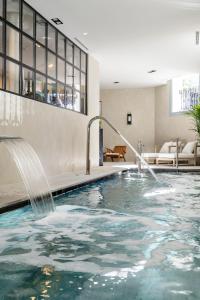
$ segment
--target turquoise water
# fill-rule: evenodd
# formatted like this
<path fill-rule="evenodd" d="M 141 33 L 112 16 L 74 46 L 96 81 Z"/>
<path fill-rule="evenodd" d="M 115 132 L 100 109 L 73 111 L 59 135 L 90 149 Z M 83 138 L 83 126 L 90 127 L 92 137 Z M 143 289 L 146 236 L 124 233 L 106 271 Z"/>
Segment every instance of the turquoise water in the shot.
<path fill-rule="evenodd" d="M 57 211 L 47 217 L 36 221 L 29 207 L 0 215 L 0 300 L 16 299 L 89 300 L 149 300 L 200 299 L 200 207 L 200 174 L 159 174 L 159 178 L 168 184 L 158 184 L 149 176 L 145 175 L 141 178 L 137 174 L 128 172 L 66 194 L 56 198 Z"/>

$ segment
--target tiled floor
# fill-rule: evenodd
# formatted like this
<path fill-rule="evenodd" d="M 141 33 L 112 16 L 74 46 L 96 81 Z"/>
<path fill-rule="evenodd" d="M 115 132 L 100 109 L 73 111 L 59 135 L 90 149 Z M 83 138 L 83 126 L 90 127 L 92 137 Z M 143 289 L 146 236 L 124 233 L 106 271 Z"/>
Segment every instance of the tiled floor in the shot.
<path fill-rule="evenodd" d="M 61 175 L 48 178 L 52 192 L 53 191 L 61 190 L 65 188 L 72 188 L 78 185 L 82 184 L 114 174 L 123 170 L 132 169 L 137 169 L 136 165 L 130 163 L 118 162 L 111 162 L 113 163 L 106 162 L 103 167 L 99 167 L 93 168 L 90 175 L 85 175 L 85 171 L 75 172 L 76 173 L 69 172 Z M 22 184 L 16 184 L 14 185 L 3 185 L 5 186 L 0 185 L 0 209 L 9 205 L 17 203 L 24 200 L 28 198 L 25 190 Z M 157 166 L 152 165 L 152 168 L 156 170 L 163 171 L 171 171 L 177 169 L 170 166 L 163 166 L 165 165 Z M 180 166 L 179 169 L 181 171 L 200 171 L 200 166 Z"/>

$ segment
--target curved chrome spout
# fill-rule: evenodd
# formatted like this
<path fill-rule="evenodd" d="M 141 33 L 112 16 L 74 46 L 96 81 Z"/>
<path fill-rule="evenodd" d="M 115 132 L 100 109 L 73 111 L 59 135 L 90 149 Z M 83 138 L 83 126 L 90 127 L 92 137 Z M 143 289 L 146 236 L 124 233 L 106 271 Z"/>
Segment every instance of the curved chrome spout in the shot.
<path fill-rule="evenodd" d="M 130 148 L 137 158 L 139 158 L 141 162 L 145 165 L 154 178 L 154 179 L 158 181 L 158 179 L 156 175 L 149 165 L 140 155 L 135 149 L 128 141 L 120 132 L 120 131 L 115 128 L 107 119 L 101 116 L 95 116 L 89 121 L 87 129 L 87 141 L 86 160 L 86 175 L 90 175 L 90 168 L 91 170 L 90 161 L 90 132 L 91 126 L 95 120 L 101 120 L 107 123 L 122 139 Z"/>

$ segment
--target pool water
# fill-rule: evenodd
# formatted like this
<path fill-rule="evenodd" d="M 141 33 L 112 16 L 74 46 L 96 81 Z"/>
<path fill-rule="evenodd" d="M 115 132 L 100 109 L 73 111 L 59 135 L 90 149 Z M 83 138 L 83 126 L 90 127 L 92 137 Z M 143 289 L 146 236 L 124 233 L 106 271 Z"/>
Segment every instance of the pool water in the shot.
<path fill-rule="evenodd" d="M 17 299 L 41 300 L 45 299 L 60 300 L 64 299 L 73 300 L 147 300 L 200 299 L 200 174 L 183 173 L 179 174 L 159 174 L 162 183 L 157 183 L 149 176 L 145 175 L 141 177 L 134 173 L 127 172 L 65 194 L 56 198 L 57 209 L 54 213 L 40 220 L 35 220 L 29 206 L 12 212 L 0 215 L 0 300 Z"/>

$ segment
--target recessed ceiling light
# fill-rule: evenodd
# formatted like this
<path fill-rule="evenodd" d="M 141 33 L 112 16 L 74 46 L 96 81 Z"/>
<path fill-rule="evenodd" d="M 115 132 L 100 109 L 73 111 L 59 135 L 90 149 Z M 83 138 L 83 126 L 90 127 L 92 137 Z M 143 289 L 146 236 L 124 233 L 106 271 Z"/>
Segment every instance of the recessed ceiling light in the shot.
<path fill-rule="evenodd" d="M 53 18 L 51 19 L 56 25 L 60 25 L 64 23 L 58 18 Z"/>
<path fill-rule="evenodd" d="M 53 68 L 54 65 L 53 64 L 49 64 L 48 67 L 49 68 Z"/>
<path fill-rule="evenodd" d="M 117 81 L 112 82 L 115 84 L 119 84 L 121 82 Z"/>
<path fill-rule="evenodd" d="M 157 70 L 151 70 L 147 72 L 149 73 L 149 74 L 157 72 Z"/>
<path fill-rule="evenodd" d="M 84 32 L 83 35 L 86 36 L 88 35 L 88 32 Z"/>

